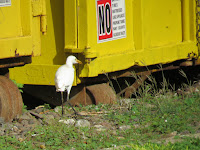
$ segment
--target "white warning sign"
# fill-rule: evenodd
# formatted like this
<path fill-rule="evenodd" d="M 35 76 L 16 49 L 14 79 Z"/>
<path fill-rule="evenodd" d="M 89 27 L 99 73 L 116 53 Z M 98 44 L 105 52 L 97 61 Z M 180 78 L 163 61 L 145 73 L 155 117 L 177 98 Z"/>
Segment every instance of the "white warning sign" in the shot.
<path fill-rule="evenodd" d="M 109 41 L 117 39 L 125 38 L 126 36 L 126 24 L 125 5 L 125 0 L 97 0 L 97 23 L 97 27 L 98 43 Z"/>
<path fill-rule="evenodd" d="M 11 0 L 0 0 L 0 7 L 11 6 Z"/>

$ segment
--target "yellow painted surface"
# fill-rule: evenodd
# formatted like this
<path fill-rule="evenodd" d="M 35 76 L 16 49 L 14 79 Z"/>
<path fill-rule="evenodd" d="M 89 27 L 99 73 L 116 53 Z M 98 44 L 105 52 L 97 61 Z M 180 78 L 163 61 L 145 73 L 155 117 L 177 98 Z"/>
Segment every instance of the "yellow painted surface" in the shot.
<path fill-rule="evenodd" d="M 64 3 L 64 8 L 67 8 L 65 9 L 64 9 L 64 13 L 63 15 L 64 17 L 65 33 L 65 43 L 68 43 L 65 46 L 66 49 L 73 49 L 77 48 L 77 41 L 78 43 L 77 34 L 77 11 L 75 11 L 77 7 L 77 1 L 75 0 L 71 1 L 73 0 L 65 0 Z M 64 15 L 64 14 L 68 14 L 66 15 Z"/>
<path fill-rule="evenodd" d="M 157 64 L 166 64 L 177 60 L 190 58 L 189 53 L 194 53 L 198 56 L 198 50 L 196 36 L 196 0 L 190 0 L 125 0 L 126 33 L 126 37 L 124 38 L 98 43 L 97 36 L 97 19 L 96 0 L 89 0 L 85 1 L 81 0 L 76 1 L 66 0 L 55 1 L 51 0 L 46 0 L 47 25 L 48 29 L 46 35 L 41 35 L 41 56 L 33 58 L 33 63 L 19 68 L 11 69 L 11 77 L 21 83 L 27 84 L 48 85 L 54 85 L 54 76 L 56 71 L 59 66 L 65 63 L 66 58 L 69 54 L 73 54 L 83 61 L 84 65 L 75 66 L 79 69 L 74 84 L 75 85 L 81 82 L 80 77 L 93 77 L 103 73 L 113 72 L 126 69 L 132 66 L 145 66 Z M 38 41 L 36 37 L 34 42 Z"/>
<path fill-rule="evenodd" d="M 53 1 L 48 0 L 47 2 L 46 0 L 47 22 L 47 31 L 46 35 L 41 35 L 41 42 L 36 38 L 34 38 L 35 42 L 39 42 L 42 50 L 41 52 L 41 56 L 35 57 L 32 58 L 32 64 L 25 65 L 24 67 L 17 67 L 13 69 L 10 69 L 10 77 L 16 80 L 17 82 L 26 84 L 47 85 L 53 85 L 54 83 L 54 79 L 55 73 L 59 66 L 60 65 L 64 64 L 67 56 L 64 51 L 64 1 Z M 35 24 L 37 24 L 40 26 L 39 20 L 35 20 Z M 40 20 L 39 16 L 34 18 L 39 18 Z"/>
<path fill-rule="evenodd" d="M 32 1 L 22 0 L 15 0 L 11 1 L 11 6 L 4 7 L 0 7 L 0 51 L 1 53 L 0 58 L 9 58 L 19 56 L 26 56 L 30 55 L 35 56 L 39 56 L 41 52 L 40 33 L 40 18 L 38 17 L 33 17 L 32 12 L 32 6 L 34 3 L 30 2 Z"/>

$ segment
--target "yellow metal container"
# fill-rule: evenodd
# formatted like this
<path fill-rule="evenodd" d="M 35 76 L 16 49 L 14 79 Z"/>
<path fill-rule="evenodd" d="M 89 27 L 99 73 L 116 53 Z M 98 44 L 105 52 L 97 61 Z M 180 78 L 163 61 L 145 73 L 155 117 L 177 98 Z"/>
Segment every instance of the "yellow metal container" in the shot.
<path fill-rule="evenodd" d="M 39 56 L 41 53 L 40 26 L 41 26 L 40 16 L 34 14 L 34 7 L 37 7 L 34 2 L 32 3 L 31 1 L 27 0 L 8 0 L 4 1 L 1 1 L 0 4 L 0 49 L 1 53 L 0 55 L 0 59 L 24 56 Z"/>
<path fill-rule="evenodd" d="M 10 69 L 10 76 L 18 82 L 26 84 L 47 85 L 54 85 L 54 78 L 56 70 L 60 65 L 64 64 L 67 56 L 73 54 L 83 61 L 84 65 L 78 67 L 76 79 L 74 85 L 81 83 L 80 78 L 89 77 L 94 77 L 100 74 L 122 70 L 135 66 L 147 66 L 157 64 L 166 64 L 178 60 L 196 58 L 199 56 L 196 35 L 197 31 L 196 0 L 116 0 L 62 0 L 56 1 L 46 0 L 46 6 L 47 22 L 47 31 L 46 35 L 41 35 L 41 56 L 32 59 L 32 63 L 20 68 Z M 23 31 L 28 34 L 30 29 L 28 30 L 27 24 L 23 24 L 27 29 Z M 36 36 L 34 41 L 40 43 L 40 38 Z M 37 17 L 37 6 L 35 12 Z M 39 27 L 40 22 L 37 22 Z M 28 9 L 28 6 L 24 11 Z M 40 10 L 39 12 L 44 12 Z"/>

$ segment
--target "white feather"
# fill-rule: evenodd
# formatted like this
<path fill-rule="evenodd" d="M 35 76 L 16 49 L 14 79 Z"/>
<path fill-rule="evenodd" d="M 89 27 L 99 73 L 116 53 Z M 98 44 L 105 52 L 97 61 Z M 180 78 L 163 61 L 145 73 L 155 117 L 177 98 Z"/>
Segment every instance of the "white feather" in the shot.
<path fill-rule="evenodd" d="M 54 82 L 55 80 L 56 91 L 59 92 L 64 92 L 66 89 L 69 95 L 74 79 L 74 71 L 73 64 L 74 64 L 78 63 L 76 57 L 74 56 L 69 56 L 66 61 L 66 64 L 65 64 L 58 68 L 57 73 L 56 71 Z"/>

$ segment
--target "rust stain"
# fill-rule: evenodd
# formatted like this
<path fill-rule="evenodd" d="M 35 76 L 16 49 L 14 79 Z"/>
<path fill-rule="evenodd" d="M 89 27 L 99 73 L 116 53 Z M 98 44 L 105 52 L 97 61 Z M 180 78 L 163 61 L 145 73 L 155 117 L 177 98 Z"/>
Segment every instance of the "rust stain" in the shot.
<path fill-rule="evenodd" d="M 16 63 L 4 64 L 0 64 L 0 68 L 5 68 L 18 66 L 22 65 L 26 65 L 25 64 L 24 62 L 18 62 L 20 63 Z"/>
<path fill-rule="evenodd" d="M 15 51 L 15 57 L 19 57 L 19 53 L 17 53 L 17 48 Z"/>
<path fill-rule="evenodd" d="M 31 56 L 34 56 L 34 52 L 33 50 Z"/>

